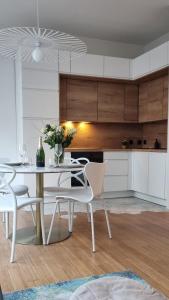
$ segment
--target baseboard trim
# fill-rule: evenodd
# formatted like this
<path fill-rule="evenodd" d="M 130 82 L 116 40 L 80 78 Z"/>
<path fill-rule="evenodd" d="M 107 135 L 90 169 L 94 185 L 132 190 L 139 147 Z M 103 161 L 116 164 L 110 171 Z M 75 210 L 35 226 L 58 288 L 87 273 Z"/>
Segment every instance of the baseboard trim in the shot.
<path fill-rule="evenodd" d="M 164 199 L 159 198 L 147 195 L 148 194 L 145 194 L 137 192 L 133 192 L 133 196 L 140 199 L 150 202 L 163 206 L 167 207 L 165 206 L 167 206 L 167 201 Z"/>
<path fill-rule="evenodd" d="M 119 191 L 115 191 L 113 192 L 105 192 L 104 191 L 103 196 L 105 199 L 120 198 L 132 197 L 134 196 L 134 192 L 132 191 L 121 191 L 117 192 Z"/>

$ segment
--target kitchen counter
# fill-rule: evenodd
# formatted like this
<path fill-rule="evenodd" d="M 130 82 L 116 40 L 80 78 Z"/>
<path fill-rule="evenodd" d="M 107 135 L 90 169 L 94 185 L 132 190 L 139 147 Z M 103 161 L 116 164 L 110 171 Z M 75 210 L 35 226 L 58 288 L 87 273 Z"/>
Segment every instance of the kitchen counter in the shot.
<path fill-rule="evenodd" d="M 156 149 L 152 148 L 152 149 L 124 149 L 120 148 L 116 149 L 97 148 L 66 148 L 65 151 L 68 152 L 97 152 L 101 151 L 102 152 L 110 152 L 123 151 L 127 151 L 131 152 L 135 151 L 140 152 L 153 152 L 166 153 L 167 151 L 167 149 Z"/>

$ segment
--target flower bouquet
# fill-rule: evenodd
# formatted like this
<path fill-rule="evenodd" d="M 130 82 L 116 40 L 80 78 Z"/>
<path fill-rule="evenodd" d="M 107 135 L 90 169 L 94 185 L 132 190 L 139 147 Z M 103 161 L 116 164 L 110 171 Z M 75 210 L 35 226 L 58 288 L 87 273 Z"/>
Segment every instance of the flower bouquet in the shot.
<path fill-rule="evenodd" d="M 47 124 L 42 130 L 42 132 L 44 136 L 44 142 L 48 144 L 50 147 L 50 149 L 55 149 L 55 162 L 63 162 L 64 158 L 64 148 L 68 147 L 71 143 L 76 133 L 76 129 L 74 128 L 68 128 L 68 129 L 64 126 L 60 126 Z"/>

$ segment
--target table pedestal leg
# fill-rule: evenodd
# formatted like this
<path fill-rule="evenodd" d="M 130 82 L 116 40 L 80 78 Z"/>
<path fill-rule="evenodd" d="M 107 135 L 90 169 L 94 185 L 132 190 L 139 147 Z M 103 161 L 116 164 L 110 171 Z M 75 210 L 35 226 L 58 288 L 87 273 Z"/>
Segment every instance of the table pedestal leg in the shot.
<path fill-rule="evenodd" d="M 39 241 L 39 244 L 42 244 L 42 236 L 41 221 L 40 204 L 41 203 L 37 203 L 36 206 L 36 233 L 37 241 Z M 43 192 L 44 186 L 44 180 L 43 173 L 37 173 L 36 176 L 36 197 L 39 198 L 43 198 L 44 196 L 44 190 Z"/>

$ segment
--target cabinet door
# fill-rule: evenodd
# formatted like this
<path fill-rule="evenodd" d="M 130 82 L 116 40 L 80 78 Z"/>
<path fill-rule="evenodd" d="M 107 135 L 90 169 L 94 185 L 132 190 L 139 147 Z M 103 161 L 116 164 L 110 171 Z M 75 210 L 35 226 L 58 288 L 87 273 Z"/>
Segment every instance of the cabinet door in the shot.
<path fill-rule="evenodd" d="M 67 82 L 67 120 L 74 121 L 97 121 L 97 82 L 80 80 L 68 79 Z"/>
<path fill-rule="evenodd" d="M 139 89 L 139 122 L 146 122 L 148 119 L 147 102 L 148 104 L 148 84 L 147 82 L 145 83 L 140 84 Z"/>
<path fill-rule="evenodd" d="M 163 108 L 162 110 L 163 102 L 163 78 L 158 78 L 158 79 L 150 81 L 148 85 L 148 109 L 148 121 L 151 121 L 162 120 L 162 114 Z"/>
<path fill-rule="evenodd" d="M 164 120 L 168 119 L 168 76 L 165 76 L 163 79 L 164 92 L 163 97 L 163 118 Z"/>
<path fill-rule="evenodd" d="M 98 85 L 98 121 L 103 122 L 123 122 L 124 120 L 124 85 L 122 84 L 109 83 L 99 82 Z"/>
<path fill-rule="evenodd" d="M 125 102 L 124 113 L 124 117 L 125 121 L 137 122 L 138 120 L 138 86 L 136 85 L 126 85 L 125 88 Z"/>
<path fill-rule="evenodd" d="M 147 194 L 148 190 L 148 153 L 134 152 L 132 155 L 132 168 L 133 172 L 132 177 L 132 188 L 134 191 Z"/>
<path fill-rule="evenodd" d="M 168 59 L 167 54 L 168 56 L 168 50 L 167 43 L 165 43 L 155 48 L 150 51 L 150 71 L 152 72 L 160 69 L 166 66 L 167 66 Z"/>
<path fill-rule="evenodd" d="M 61 78 L 60 83 L 60 100 L 59 105 L 60 103 L 59 107 L 60 117 L 60 121 L 66 121 L 67 119 L 67 79 L 65 78 Z"/>
<path fill-rule="evenodd" d="M 97 76 L 103 76 L 103 56 L 97 55 L 86 54 L 86 55 L 75 59 L 71 61 L 71 74 L 87 75 L 92 76 L 90 75 Z"/>
<path fill-rule="evenodd" d="M 164 91 L 163 84 L 163 77 L 144 83 L 140 84 L 139 93 L 139 122 L 155 121 L 162 120 L 163 118 L 163 95 Z"/>
<path fill-rule="evenodd" d="M 165 197 L 165 176 L 166 154 L 164 153 L 149 153 L 149 177 L 148 194 L 152 196 L 158 197 L 164 199 Z"/>
<path fill-rule="evenodd" d="M 147 74 L 150 72 L 150 63 L 149 52 L 146 53 L 134 59 L 133 60 L 133 68 L 132 72 L 133 70 L 133 79 L 135 79 Z"/>
<path fill-rule="evenodd" d="M 130 59 L 123 58 L 109 57 L 105 57 L 104 60 L 104 77 L 118 78 L 125 79 L 130 79 Z"/>

